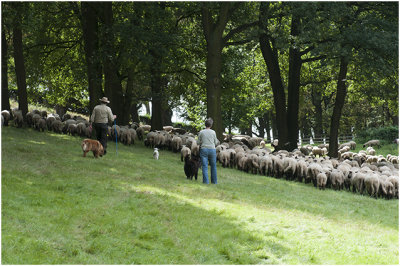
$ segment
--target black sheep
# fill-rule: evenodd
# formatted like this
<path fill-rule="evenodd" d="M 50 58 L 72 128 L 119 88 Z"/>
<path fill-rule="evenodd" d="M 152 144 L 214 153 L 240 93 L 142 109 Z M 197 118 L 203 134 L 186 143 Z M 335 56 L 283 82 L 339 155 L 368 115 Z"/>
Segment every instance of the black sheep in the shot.
<path fill-rule="evenodd" d="M 196 180 L 197 180 L 198 172 L 198 170 L 200 166 L 200 157 L 192 154 L 193 155 L 186 155 L 185 158 L 184 171 L 187 178 L 188 179 L 192 180 L 194 175 L 195 179 Z"/>

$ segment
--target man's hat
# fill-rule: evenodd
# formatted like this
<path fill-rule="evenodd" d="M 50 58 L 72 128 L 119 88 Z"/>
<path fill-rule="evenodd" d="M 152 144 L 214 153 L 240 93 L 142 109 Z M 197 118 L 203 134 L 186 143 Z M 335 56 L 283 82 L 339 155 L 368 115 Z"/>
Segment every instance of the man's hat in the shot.
<path fill-rule="evenodd" d="M 110 103 L 110 102 L 107 97 L 104 97 L 100 99 L 100 101 L 106 103 Z"/>

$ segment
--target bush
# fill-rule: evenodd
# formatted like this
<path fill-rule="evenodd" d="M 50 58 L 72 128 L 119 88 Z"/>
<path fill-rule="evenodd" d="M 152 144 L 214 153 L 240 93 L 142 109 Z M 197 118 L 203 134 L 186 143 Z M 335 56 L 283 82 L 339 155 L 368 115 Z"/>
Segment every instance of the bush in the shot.
<path fill-rule="evenodd" d="M 368 141 L 373 139 L 377 139 L 387 143 L 391 143 L 397 138 L 399 138 L 399 130 L 397 126 L 389 126 L 391 127 L 371 128 L 370 128 L 357 132 L 357 136 L 356 138 L 358 143 L 364 143 Z"/>

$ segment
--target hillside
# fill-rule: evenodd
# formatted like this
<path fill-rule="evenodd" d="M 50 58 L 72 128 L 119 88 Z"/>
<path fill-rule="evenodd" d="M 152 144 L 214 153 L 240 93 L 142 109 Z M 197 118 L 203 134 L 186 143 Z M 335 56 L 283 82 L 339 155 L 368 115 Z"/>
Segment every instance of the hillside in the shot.
<path fill-rule="evenodd" d="M 129 147 L 118 144 L 118 156 L 115 152 L 115 143 L 109 142 L 108 155 L 95 160 L 91 154 L 83 159 L 80 146 L 81 138 L 10 127 L 2 127 L 2 264 L 399 264 L 398 200 L 375 199 L 344 191 L 318 190 L 308 184 L 287 181 L 263 176 L 247 174 L 233 169 L 218 168 L 218 185 L 203 185 L 200 180 L 194 181 L 186 180 L 180 156 L 169 151 L 160 151 L 160 161 L 152 159 L 152 150 L 143 146 L 141 142 Z"/>

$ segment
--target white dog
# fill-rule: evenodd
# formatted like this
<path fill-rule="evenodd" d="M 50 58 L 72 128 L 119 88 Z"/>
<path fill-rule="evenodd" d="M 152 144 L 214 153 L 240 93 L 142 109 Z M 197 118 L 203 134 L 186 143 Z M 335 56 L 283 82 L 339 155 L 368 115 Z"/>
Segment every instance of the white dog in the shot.
<path fill-rule="evenodd" d="M 159 155 L 158 148 L 154 148 L 153 157 L 154 159 L 158 160 L 159 159 Z"/>

